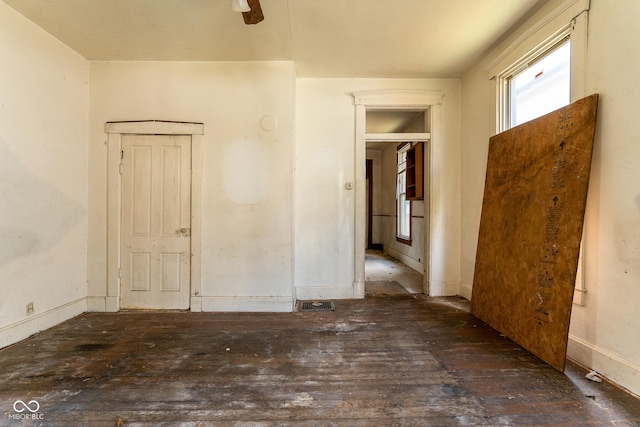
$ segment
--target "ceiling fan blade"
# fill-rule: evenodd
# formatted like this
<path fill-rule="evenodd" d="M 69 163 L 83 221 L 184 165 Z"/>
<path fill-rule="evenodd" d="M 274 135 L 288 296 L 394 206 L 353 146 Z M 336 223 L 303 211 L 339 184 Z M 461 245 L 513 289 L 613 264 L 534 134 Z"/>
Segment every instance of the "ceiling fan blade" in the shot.
<path fill-rule="evenodd" d="M 248 3 L 251 9 L 249 12 L 242 12 L 243 17 L 245 24 L 249 25 L 256 24 L 264 20 L 264 16 L 262 10 L 259 0 L 248 0 Z"/>

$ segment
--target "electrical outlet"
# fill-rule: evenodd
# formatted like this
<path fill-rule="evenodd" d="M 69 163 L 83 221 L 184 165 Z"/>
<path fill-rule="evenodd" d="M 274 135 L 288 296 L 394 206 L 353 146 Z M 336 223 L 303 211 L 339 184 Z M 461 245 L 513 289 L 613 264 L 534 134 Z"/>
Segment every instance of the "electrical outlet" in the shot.
<path fill-rule="evenodd" d="M 33 302 L 29 302 L 26 306 L 26 315 L 28 316 L 34 314 L 34 304 Z"/>

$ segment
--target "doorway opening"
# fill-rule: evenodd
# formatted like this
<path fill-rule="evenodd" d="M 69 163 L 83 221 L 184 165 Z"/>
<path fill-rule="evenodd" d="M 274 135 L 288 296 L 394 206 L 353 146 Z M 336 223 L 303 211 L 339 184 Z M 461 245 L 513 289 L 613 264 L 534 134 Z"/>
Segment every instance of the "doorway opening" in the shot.
<path fill-rule="evenodd" d="M 428 174 L 424 174 L 424 144 L 428 144 L 428 108 L 414 109 L 366 110 L 366 217 L 365 296 L 423 293 L 424 254 L 425 210 L 424 189 Z M 415 134 L 421 134 L 420 139 L 416 138 Z"/>
<path fill-rule="evenodd" d="M 367 148 L 372 147 L 376 144 L 403 144 L 419 145 L 422 150 L 420 154 L 416 156 L 417 150 L 413 151 L 414 158 L 423 159 L 423 176 L 417 181 L 423 184 L 422 214 L 418 214 L 419 210 L 414 210 L 410 215 L 422 218 L 411 218 L 411 224 L 422 226 L 421 238 L 411 239 L 411 246 L 415 252 L 413 256 L 402 260 L 407 265 L 414 259 L 419 266 L 411 266 L 418 272 L 423 271 L 422 292 L 431 295 L 440 295 L 439 289 L 431 289 L 431 276 L 433 251 L 430 237 L 435 225 L 431 214 L 433 201 L 431 188 L 439 189 L 441 182 L 438 176 L 431 176 L 431 164 L 435 147 L 434 140 L 440 141 L 440 116 L 443 93 L 431 91 L 413 90 L 385 90 L 355 93 L 356 119 L 355 167 L 356 185 L 355 203 L 354 286 L 354 298 L 364 298 L 366 278 L 365 268 L 369 223 L 372 223 L 372 244 L 375 244 L 375 216 L 368 217 L 367 208 L 368 204 L 367 197 L 366 170 Z M 407 115 L 412 116 L 409 122 L 419 123 L 415 116 L 422 116 L 422 127 L 412 127 L 405 121 L 403 133 L 388 129 L 371 132 L 374 122 L 382 123 L 382 119 L 394 115 L 408 119 Z M 372 181 L 375 185 L 375 160 L 374 158 Z M 403 233 L 394 233 L 393 237 L 404 238 Z M 394 194 L 393 207 L 398 205 Z M 384 249 L 389 253 L 393 244 Z M 435 199 L 437 210 L 440 199 Z M 397 175 L 397 162 L 393 167 Z M 416 194 L 407 191 L 407 195 Z M 375 206 L 368 211 L 375 211 Z M 393 216 L 397 218 L 395 210 Z"/>

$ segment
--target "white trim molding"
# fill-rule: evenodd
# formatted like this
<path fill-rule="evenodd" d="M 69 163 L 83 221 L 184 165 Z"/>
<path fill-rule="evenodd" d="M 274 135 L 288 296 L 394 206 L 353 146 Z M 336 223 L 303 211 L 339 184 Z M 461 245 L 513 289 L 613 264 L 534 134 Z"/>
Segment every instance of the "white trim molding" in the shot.
<path fill-rule="evenodd" d="M 568 343 L 567 356 L 581 364 L 586 366 L 616 384 L 628 390 L 640 390 L 640 366 L 633 363 L 605 349 L 593 344 L 570 333 Z"/>
<path fill-rule="evenodd" d="M 383 142 L 404 142 L 408 141 L 417 142 L 427 142 L 431 140 L 431 133 L 365 133 L 365 141 L 368 142 L 382 141 Z"/>
<path fill-rule="evenodd" d="M 364 281 L 361 289 L 354 290 L 353 285 L 345 285 L 343 286 L 337 285 L 317 286 L 319 285 L 309 286 L 296 286 L 295 290 L 296 294 L 296 300 L 309 300 L 332 299 L 353 299 L 356 292 L 361 292 L 364 296 Z"/>
<path fill-rule="evenodd" d="M 82 297 L 62 305 L 30 316 L 12 324 L 0 328 L 0 348 L 2 348 L 25 339 L 34 334 L 57 325 L 65 321 L 73 318 L 87 311 L 87 299 Z"/>
<path fill-rule="evenodd" d="M 355 177 L 354 272 L 354 280 L 351 297 L 356 298 L 364 298 L 365 271 L 365 245 L 366 236 L 364 219 L 366 210 L 366 165 L 365 167 L 367 137 L 373 134 L 366 134 L 366 112 L 378 110 L 421 110 L 428 111 L 428 133 L 418 134 L 418 140 L 428 139 L 429 143 L 425 145 L 425 158 L 428 162 L 425 166 L 425 175 L 430 173 L 433 169 L 431 163 L 434 158 L 441 158 L 437 154 L 443 149 L 438 145 L 442 143 L 441 116 L 441 107 L 444 96 L 444 92 L 420 90 L 383 90 L 381 91 L 367 91 L 353 93 L 356 110 L 355 143 Z M 439 175 L 435 174 L 428 179 L 429 191 L 429 200 L 425 200 L 424 267 L 424 277 L 423 288 L 425 293 L 434 296 L 441 296 L 442 287 L 431 288 L 432 242 L 430 237 L 433 233 L 435 225 L 430 214 L 440 201 L 433 196 L 440 194 L 441 179 Z M 456 295 L 457 290 L 451 294 Z"/>
<path fill-rule="evenodd" d="M 154 120 L 146 121 L 131 121 L 109 122 L 105 123 L 105 133 L 112 134 L 144 134 L 167 135 L 204 135 L 204 125 L 201 123 L 181 122 Z"/>
<path fill-rule="evenodd" d="M 219 296 L 215 297 L 203 296 L 201 299 L 201 311 L 206 312 L 292 312 L 294 309 L 294 299 L 290 296 L 262 296 Z"/>
<path fill-rule="evenodd" d="M 574 19 L 584 12 L 589 10 L 590 6 L 590 0 L 566 0 L 553 10 L 542 17 L 533 25 L 503 48 L 499 48 L 502 52 L 485 67 L 492 79 L 503 71 L 519 58 L 528 54 L 538 45 L 544 44 L 545 40 L 553 37 L 557 32 L 562 31 L 569 27 Z"/>
<path fill-rule="evenodd" d="M 201 217 L 202 195 L 202 160 L 204 125 L 201 123 L 148 120 L 140 121 L 106 122 L 105 128 L 108 138 L 107 143 L 108 147 L 107 164 L 108 174 L 107 185 L 107 287 L 105 295 L 89 295 L 87 299 L 89 311 L 96 311 L 117 312 L 120 308 L 120 280 L 119 276 L 120 256 L 120 235 L 121 183 L 120 168 L 122 143 L 122 135 L 130 134 L 147 135 L 191 135 L 191 181 L 192 185 L 191 208 L 191 254 L 191 289 L 190 310 L 195 311 L 202 311 L 201 290 Z"/>
<path fill-rule="evenodd" d="M 415 260 L 412 258 L 396 250 L 391 247 L 385 247 L 385 251 L 392 257 L 400 261 L 409 267 L 423 275 L 424 273 L 424 264 Z"/>
<path fill-rule="evenodd" d="M 405 109 L 410 107 L 421 108 L 433 105 L 441 105 L 444 93 L 437 91 L 411 90 L 380 90 L 378 91 L 369 91 L 357 92 L 353 94 L 355 105 L 362 105 L 367 107 L 367 109 Z"/>

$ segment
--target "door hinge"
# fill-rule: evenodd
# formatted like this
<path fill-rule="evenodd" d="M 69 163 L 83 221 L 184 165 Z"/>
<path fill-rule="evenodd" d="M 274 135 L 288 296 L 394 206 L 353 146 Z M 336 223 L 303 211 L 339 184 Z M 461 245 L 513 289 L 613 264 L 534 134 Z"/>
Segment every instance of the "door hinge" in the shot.
<path fill-rule="evenodd" d="M 121 270 L 122 269 L 118 268 L 117 275 L 120 280 L 121 277 Z"/>
<path fill-rule="evenodd" d="M 124 152 L 125 151 L 121 150 L 121 162 L 119 164 L 119 174 L 122 175 L 123 173 L 123 166 Z"/>

